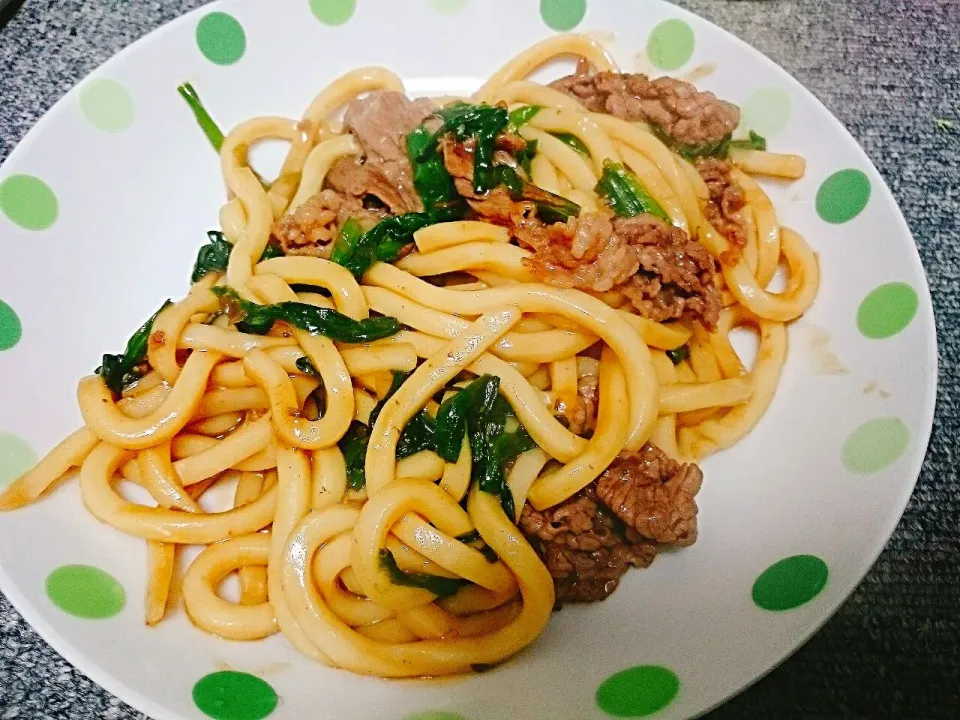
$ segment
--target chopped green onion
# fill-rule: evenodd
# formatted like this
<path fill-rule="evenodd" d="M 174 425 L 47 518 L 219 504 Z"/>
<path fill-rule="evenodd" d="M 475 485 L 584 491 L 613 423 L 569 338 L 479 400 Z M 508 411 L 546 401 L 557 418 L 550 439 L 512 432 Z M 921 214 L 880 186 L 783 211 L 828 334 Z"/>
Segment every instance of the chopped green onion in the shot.
<path fill-rule="evenodd" d="M 104 354 L 102 358 L 102 364 L 94 371 L 101 376 L 109 389 L 116 394 L 120 394 L 124 388 L 141 377 L 136 367 L 143 363 L 146 357 L 149 339 L 155 319 L 165 308 L 172 304 L 168 299 L 129 339 L 122 354 Z"/>
<path fill-rule="evenodd" d="M 670 350 L 664 352 L 674 365 L 678 365 L 689 357 L 689 349 L 687 345 L 682 345 L 680 347 Z"/>
<path fill-rule="evenodd" d="M 752 130 L 750 130 L 747 139 L 730 140 L 729 148 L 745 149 L 763 151 L 767 151 L 767 142 L 765 138 Z"/>
<path fill-rule="evenodd" d="M 411 573 L 400 570 L 392 553 L 386 549 L 380 549 L 379 554 L 380 565 L 389 573 L 391 581 L 397 585 L 426 589 L 439 597 L 447 597 L 457 592 L 467 581 L 457 578 L 450 578 L 424 573 Z"/>
<path fill-rule="evenodd" d="M 394 318 L 385 316 L 368 318 L 357 321 L 332 309 L 291 301 L 268 305 L 259 305 L 243 299 L 233 289 L 226 287 L 215 287 L 212 291 L 221 298 L 221 304 L 242 331 L 262 335 L 268 333 L 276 321 L 280 320 L 315 335 L 323 335 L 339 342 L 354 343 L 364 343 L 391 336 L 400 330 L 400 323 Z"/>
<path fill-rule="evenodd" d="M 219 153 L 224 140 L 224 135 L 216 123 L 209 114 L 191 83 L 186 82 L 177 87 L 178 93 L 182 96 L 192 111 L 198 124 L 205 134 L 215 150 Z"/>
<path fill-rule="evenodd" d="M 612 210 L 620 217 L 632 217 L 644 213 L 653 215 L 663 220 L 669 220 L 668 215 L 650 194 L 645 189 L 635 175 L 628 170 L 621 164 L 605 160 L 602 176 L 595 188 L 595 192 L 604 198 Z"/>
<path fill-rule="evenodd" d="M 552 133 L 551 134 L 566 145 L 585 157 L 589 158 L 591 155 L 589 149 L 582 141 L 579 137 L 571 133 L 560 132 Z"/>

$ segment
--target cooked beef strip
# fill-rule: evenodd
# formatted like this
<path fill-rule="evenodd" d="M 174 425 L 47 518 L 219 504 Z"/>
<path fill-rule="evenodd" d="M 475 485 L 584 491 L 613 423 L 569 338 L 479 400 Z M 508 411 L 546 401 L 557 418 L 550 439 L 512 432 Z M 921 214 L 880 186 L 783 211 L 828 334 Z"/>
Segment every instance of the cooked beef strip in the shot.
<path fill-rule="evenodd" d="M 359 199 L 369 195 L 376 196 L 394 215 L 412 211 L 407 199 L 399 190 L 384 174 L 380 165 L 376 163 L 366 163 L 356 157 L 344 157 L 335 162 L 326 175 L 325 186 L 344 195 Z"/>
<path fill-rule="evenodd" d="M 703 474 L 696 464 L 680 464 L 657 447 L 648 443 L 637 452 L 622 452 L 598 479 L 596 491 L 598 498 L 623 521 L 642 536 L 659 543 L 686 546 L 693 544 L 697 536 L 697 507 L 694 499 L 701 487 Z"/>
<path fill-rule="evenodd" d="M 597 293 L 613 289 L 623 292 L 642 315 L 656 321 L 682 318 L 701 321 L 708 329 L 715 327 L 721 307 L 721 296 L 715 280 L 716 263 L 704 247 L 681 230 L 651 215 L 645 214 L 630 218 L 615 218 L 603 212 L 585 212 L 564 224 L 544 225 L 527 221 L 512 228 L 519 241 L 535 251 L 528 262 L 535 275 L 544 282 L 561 287 L 573 287 Z"/>
<path fill-rule="evenodd" d="M 722 262 L 735 261 L 747 241 L 745 223 L 741 212 L 747 202 L 743 188 L 731 176 L 732 165 L 727 161 L 714 158 L 697 158 L 694 164 L 706 184 L 710 196 L 704 211 L 705 217 L 731 244 L 731 258 L 721 258 Z"/>
<path fill-rule="evenodd" d="M 712 92 L 700 92 L 690 83 L 666 76 L 651 80 L 646 75 L 608 72 L 591 73 L 588 64 L 581 62 L 575 74 L 557 80 L 550 86 L 575 98 L 590 111 L 608 113 L 630 121 L 644 121 L 655 126 L 679 144 L 690 146 L 702 146 L 715 144 L 730 134 L 739 124 L 740 112 L 737 106 L 717 98 Z"/>
<path fill-rule="evenodd" d="M 524 506 L 520 520 L 520 527 L 544 562 L 554 581 L 556 591 L 555 606 L 573 602 L 592 602 L 605 599 L 616 589 L 622 576 L 630 566 L 648 567 L 656 555 L 656 547 L 648 541 L 626 531 L 622 522 L 599 504 L 594 482 L 558 505 L 539 512 L 528 505 Z"/>
<path fill-rule="evenodd" d="M 619 289 L 629 298 L 641 315 L 657 321 L 679 318 L 696 319 L 711 331 L 715 328 L 722 305 L 722 297 L 716 282 L 716 262 L 703 245 L 687 236 L 685 232 L 650 215 L 642 215 L 631 218 L 619 218 L 614 221 L 614 230 L 617 235 L 625 238 L 637 253 L 641 270 Z"/>
<path fill-rule="evenodd" d="M 310 198 L 294 211 L 283 216 L 274 223 L 272 232 L 286 255 L 305 255 L 325 258 L 329 257 L 340 227 L 350 218 L 356 218 L 366 230 L 384 217 L 382 212 L 365 209 L 359 199 L 352 197 L 346 197 L 330 189 L 325 189 Z"/>
<path fill-rule="evenodd" d="M 539 511 L 525 504 L 520 519 L 520 528 L 542 559 L 554 580 L 557 606 L 571 602 L 591 602 L 605 599 L 614 591 L 630 566 L 648 567 L 655 557 L 660 543 L 687 547 L 697 539 L 695 498 L 702 481 L 702 473 L 696 465 L 677 463 L 655 446 L 647 444 L 637 453 L 622 453 L 598 479 L 571 497 L 553 507 Z"/>
<path fill-rule="evenodd" d="M 482 199 L 482 196 L 476 194 L 473 189 L 475 140 L 471 139 L 463 143 L 457 142 L 452 136 L 448 135 L 440 139 L 439 146 L 446 170 L 454 178 L 454 184 L 458 194 L 469 199 Z"/>
<path fill-rule="evenodd" d="M 354 135 L 363 149 L 363 162 L 353 158 L 344 158 L 337 162 L 328 175 L 329 186 L 357 198 L 367 194 L 375 195 L 395 213 L 423 211 L 423 204 L 413 184 L 412 172 L 406 149 L 406 137 L 431 115 L 437 108 L 433 102 L 424 98 L 412 101 L 401 93 L 393 91 L 375 91 L 350 103 L 344 115 L 344 129 Z"/>

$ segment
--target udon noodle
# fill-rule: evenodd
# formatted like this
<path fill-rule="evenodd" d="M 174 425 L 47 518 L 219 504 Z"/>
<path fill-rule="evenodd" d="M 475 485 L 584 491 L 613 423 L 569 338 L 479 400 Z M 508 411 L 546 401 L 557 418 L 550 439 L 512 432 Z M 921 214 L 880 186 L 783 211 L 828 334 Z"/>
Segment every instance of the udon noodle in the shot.
<path fill-rule="evenodd" d="M 665 319 L 642 313 L 618 287 L 598 291 L 543 272 L 538 248 L 518 240 L 517 226 L 475 210 L 486 196 L 478 190 L 460 216 L 436 214 L 405 233 L 400 252 L 376 251 L 357 271 L 355 254 L 285 252 L 276 243 L 278 222 L 310 207 L 340 159 L 361 155 L 365 148 L 338 121 L 338 110 L 369 93 L 404 90 L 400 78 L 384 68 L 365 68 L 348 73 L 317 94 L 301 118 L 261 117 L 244 121 L 223 138 L 220 157 L 228 198 L 221 210 L 220 264 L 197 274 L 187 296 L 164 307 L 140 335 L 146 350 L 130 355 L 111 384 L 109 363 L 80 381 L 77 396 L 84 424 L 0 495 L 0 508 L 10 510 L 35 501 L 60 478 L 78 469 L 82 502 L 96 519 L 148 544 L 147 624 L 156 624 L 167 614 L 178 546 L 204 546 L 180 580 L 187 614 L 198 629 L 233 640 L 256 640 L 281 631 L 302 653 L 326 665 L 384 677 L 448 675 L 503 661 L 536 640 L 555 605 L 555 577 L 517 523 L 523 512 L 547 512 L 590 488 L 617 458 L 655 444 L 674 463 L 694 463 L 739 441 L 758 423 L 775 393 L 787 352 L 787 325 L 810 307 L 818 287 L 818 265 L 812 250 L 797 233 L 778 224 L 772 204 L 751 175 L 798 177 L 803 160 L 735 143 L 724 149 L 730 176 L 742 191 L 742 248 L 708 218 L 710 190 L 690 157 L 649 123 L 589 109 L 576 96 L 526 79 L 557 57 L 578 56 L 595 71 L 617 71 L 600 45 L 582 36 L 558 36 L 520 54 L 493 75 L 464 106 L 510 110 L 515 154 L 537 146 L 524 163 L 508 157 L 512 175 L 585 212 L 622 214 L 601 187 L 606 177 L 640 183 L 644 211 L 709 253 L 718 313 L 713 321 L 684 314 Z M 278 179 L 268 184 L 249 166 L 248 149 L 260 141 L 277 138 L 290 142 Z M 755 361 L 747 368 L 730 343 L 736 328 L 749 328 L 760 338 Z M 206 512 L 197 501 L 216 485 L 233 487 L 234 502 L 219 512 Z M 592 382 L 595 417 L 585 426 L 572 416 L 585 380 Z M 155 503 L 135 504 L 118 491 L 119 482 L 136 483 Z M 225 600 L 218 587 L 231 573 L 239 576 L 240 598 Z M 479 184 L 481 138 L 461 146 L 472 152 Z M 391 218 L 393 208 L 366 204 L 361 212 Z M 779 267 L 787 277 L 782 292 L 768 289 Z M 258 319 L 261 309 L 284 309 L 274 318 Z M 350 241 L 341 221 L 337 248 Z M 320 231 L 310 247 L 324 248 Z"/>

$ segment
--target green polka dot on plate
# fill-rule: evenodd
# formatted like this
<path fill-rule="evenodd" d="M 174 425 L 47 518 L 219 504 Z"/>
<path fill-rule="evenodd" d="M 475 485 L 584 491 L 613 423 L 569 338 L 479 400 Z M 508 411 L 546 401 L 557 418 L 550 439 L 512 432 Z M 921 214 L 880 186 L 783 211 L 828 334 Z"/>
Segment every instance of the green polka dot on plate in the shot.
<path fill-rule="evenodd" d="M 844 169 L 834 173 L 823 182 L 818 190 L 816 198 L 816 209 L 820 217 L 825 221 L 836 224 L 844 223 L 853 219 L 867 206 L 871 193 L 871 184 L 865 173 L 857 169 Z"/>
<path fill-rule="evenodd" d="M 356 7 L 356 0 L 309 0 L 310 8 L 313 13 L 322 23 L 333 26 L 337 26 L 345 24 L 354 14 Z"/>
<path fill-rule="evenodd" d="M 764 87 L 754 91 L 749 95 L 742 108 L 742 115 L 741 126 L 748 130 L 752 130 L 767 138 L 774 136 L 784 130 L 789 122 L 792 110 L 792 105 L 790 97 L 785 90 L 778 87 Z"/>
<path fill-rule="evenodd" d="M 693 54 L 695 45 L 695 39 L 693 30 L 689 24 L 679 19 L 669 19 L 658 24 L 652 31 L 647 44 L 647 54 L 650 61 L 655 67 L 661 70 L 675 70 L 681 67 L 689 61 Z"/>
<path fill-rule="evenodd" d="M 656 665 L 642 665 L 626 669 L 607 678 L 599 687 L 594 698 L 599 708 L 609 714 L 618 717 L 644 717 L 657 712 L 668 706 L 676 697 L 680 688 L 680 681 L 676 674 L 667 668 Z"/>
<path fill-rule="evenodd" d="M 771 611 L 783 611 L 796 608 L 808 602 L 817 596 L 826 585 L 829 573 L 828 567 L 822 559 L 812 555 L 797 555 L 785 558 L 773 564 L 761 573 L 754 583 L 752 589 L 752 599 L 758 607 Z"/>
<path fill-rule="evenodd" d="M 586 12 L 586 0 L 540 0 L 540 11 L 543 21 L 552 29 L 560 32 L 564 32 L 574 29 L 583 19 Z"/>
<path fill-rule="evenodd" d="M 58 216 L 58 201 L 50 187 L 38 177 L 26 174 L 16 174 L 8 177 L 0 183 L 0 211 L 16 224 L 23 228 L 31 230 L 43 230 L 52 226 Z"/>
<path fill-rule="evenodd" d="M 112 133 L 119 132 L 130 126 L 134 118 L 134 104 L 131 95 L 123 85 L 115 80 L 107 78 L 101 78 L 88 81 L 80 91 L 79 100 L 80 109 L 86 119 L 95 127 L 103 131 Z"/>
<path fill-rule="evenodd" d="M 46 578 L 46 592 L 52 603 L 65 612 L 76 617 L 87 619 L 104 619 L 112 617 L 121 612 L 126 602 L 126 596 L 123 586 L 112 575 L 98 568 L 87 565 L 64 565 L 55 570 Z"/>
<path fill-rule="evenodd" d="M 20 341 L 22 334 L 22 325 L 18 316 L 11 306 L 0 299 L 0 351 L 8 350 L 14 347 Z"/>
<path fill-rule="evenodd" d="M 444 711 L 429 711 L 410 715 L 405 717 L 404 720 L 467 720 L 464 716 L 456 713 Z"/>
<path fill-rule="evenodd" d="M 4 486 L 18 478 L 37 463 L 38 457 L 32 447 L 21 438 L 15 435 L 6 433 L 0 433 L 0 487 Z"/>
<path fill-rule="evenodd" d="M 916 291 L 909 284 L 901 282 L 890 282 L 879 286 L 870 292 L 860 304 L 857 315 L 857 327 L 863 335 L 872 339 L 885 339 L 897 334 L 907 327 L 917 312 L 919 301 Z"/>
<path fill-rule="evenodd" d="M 906 424 L 898 418 L 891 417 L 869 419 L 854 430 L 844 443 L 842 450 L 842 461 L 845 469 L 858 474 L 871 474 L 889 467 L 903 454 L 909 444 L 910 432 Z"/>
<path fill-rule="evenodd" d="M 277 707 L 279 700 L 276 692 L 271 685 L 262 679 L 249 673 L 233 671 L 220 671 L 205 676 L 195 684 L 192 693 L 194 702 L 201 711 L 215 720 L 261 720 L 269 716 Z"/>
<path fill-rule="evenodd" d="M 213 63 L 220 65 L 229 65 L 236 62 L 243 56 L 246 46 L 246 38 L 244 29 L 238 20 L 231 15 L 223 12 L 213 12 L 204 16 L 197 25 L 196 32 L 196 40 L 198 47 L 204 56 Z"/>
<path fill-rule="evenodd" d="M 430 0 L 430 4 L 435 11 L 441 14 L 446 14 L 451 15 L 456 14 L 464 10 L 467 5 L 469 0 Z"/>

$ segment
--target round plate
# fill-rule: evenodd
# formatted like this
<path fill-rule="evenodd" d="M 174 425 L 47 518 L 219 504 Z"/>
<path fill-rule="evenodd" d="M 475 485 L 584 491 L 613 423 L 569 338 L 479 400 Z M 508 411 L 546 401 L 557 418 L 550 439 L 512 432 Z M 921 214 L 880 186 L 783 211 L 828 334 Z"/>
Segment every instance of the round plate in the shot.
<path fill-rule="evenodd" d="M 257 644 L 221 641 L 193 628 L 181 610 L 152 630 L 142 623 L 145 545 L 96 522 L 84 511 L 75 482 L 62 484 L 39 504 L 0 516 L 0 581 L 7 596 L 52 646 L 106 689 L 158 720 L 205 717 L 194 703 L 194 685 L 208 674 L 230 668 L 259 676 L 278 694 L 275 720 L 442 718 L 600 718 L 616 716 L 690 717 L 706 711 L 772 669 L 822 624 L 859 582 L 889 538 L 914 486 L 931 428 L 936 380 L 935 330 L 928 289 L 911 235 L 886 185 L 854 140 L 813 96 L 771 61 L 716 27 L 666 3 L 589 0 L 406 0 L 304 0 L 264 3 L 249 0 L 213 4 L 180 18 L 119 54 L 66 95 L 38 124 L 0 169 L 0 393 L 0 482 L 10 480 L 80 424 L 74 385 L 166 299 L 183 295 L 196 250 L 216 223 L 224 192 L 218 161 L 175 88 L 190 79 L 223 128 L 255 115 L 299 116 L 315 92 L 344 71 L 363 65 L 386 65 L 405 77 L 410 94 L 466 93 L 520 49 L 558 30 L 588 31 L 608 46 L 625 70 L 686 77 L 743 107 L 746 126 L 766 136 L 772 150 L 801 153 L 807 160 L 807 175 L 795 183 L 764 182 L 783 224 L 801 231 L 819 255 L 823 281 L 814 307 L 789 329 L 790 353 L 775 400 L 759 426 L 740 445 L 705 461 L 698 543 L 660 556 L 649 570 L 628 572 L 620 589 L 603 603 L 563 609 L 533 646 L 502 666 L 474 676 L 440 681 L 385 681 L 321 667 L 302 657 L 279 635 Z M 222 718 L 252 718 L 267 686 L 245 684 L 233 690 L 246 713 Z M 264 147 L 259 163 L 268 173 L 280 154 Z M 101 569 L 109 576 L 62 567 L 77 565 Z"/>

